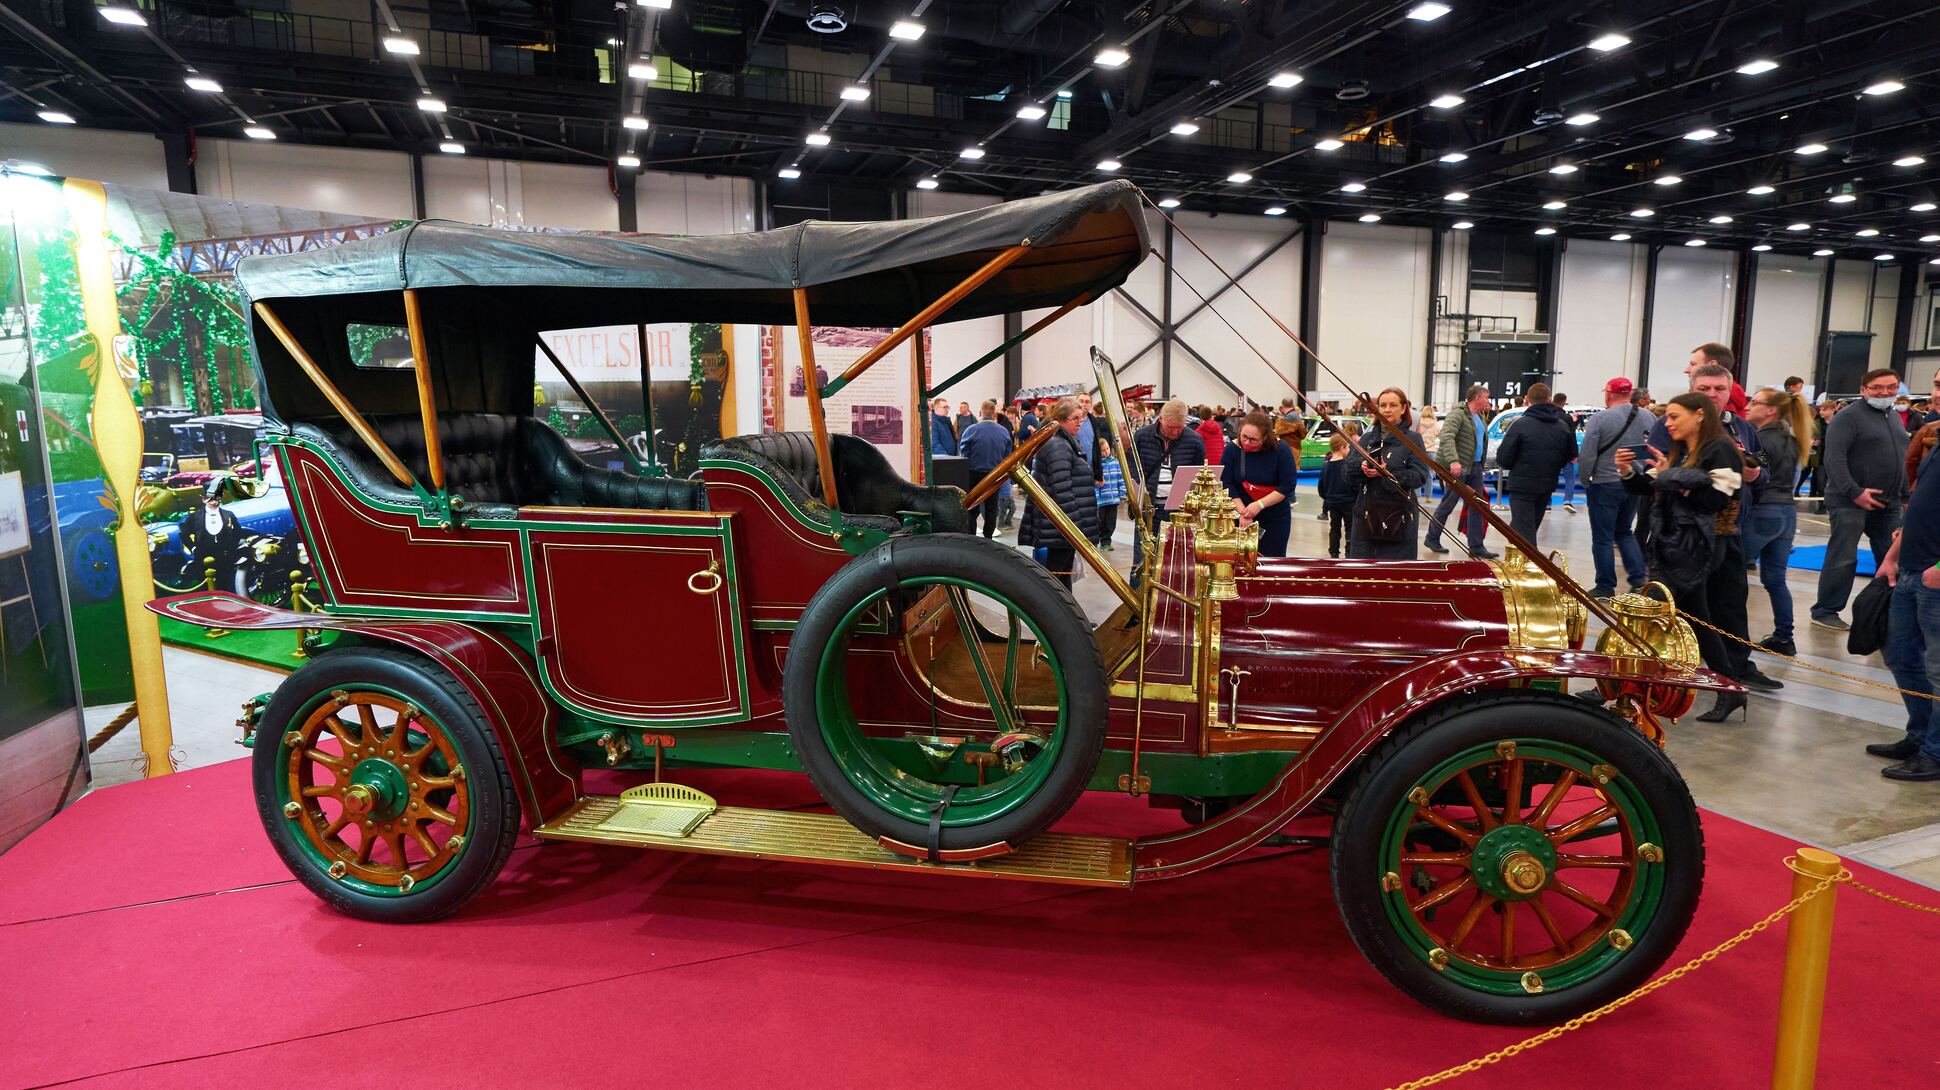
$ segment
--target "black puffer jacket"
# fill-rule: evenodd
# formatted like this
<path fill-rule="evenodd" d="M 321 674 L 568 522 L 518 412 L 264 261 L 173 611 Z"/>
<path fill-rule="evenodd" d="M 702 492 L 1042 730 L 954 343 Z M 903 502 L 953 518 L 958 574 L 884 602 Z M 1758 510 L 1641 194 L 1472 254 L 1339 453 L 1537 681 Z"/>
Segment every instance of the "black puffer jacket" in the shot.
<path fill-rule="evenodd" d="M 1047 440 L 1037 453 L 1033 465 L 1033 475 L 1072 520 L 1088 541 L 1098 537 L 1098 509 L 1091 463 L 1080 449 L 1077 439 L 1061 432 Z M 1055 525 L 1034 503 L 1028 505 L 1019 529 L 1019 544 L 1027 546 L 1052 546 L 1068 543 Z"/>
<path fill-rule="evenodd" d="M 1164 467 L 1168 463 L 1173 467 L 1175 475 L 1186 468 L 1206 464 L 1207 453 L 1203 439 L 1192 428 L 1182 428 L 1180 435 L 1174 440 L 1166 440 L 1157 422 L 1144 426 L 1135 434 L 1133 442 L 1141 465 L 1146 492 L 1161 509 L 1165 498 L 1158 493 L 1159 478 Z"/>
<path fill-rule="evenodd" d="M 1578 455 L 1574 425 L 1563 411 L 1547 402 L 1530 406 L 1521 418 L 1511 425 L 1497 453 L 1498 466 L 1510 473 L 1505 490 L 1511 494 L 1529 496 L 1547 496 L 1555 490 L 1561 470 Z"/>

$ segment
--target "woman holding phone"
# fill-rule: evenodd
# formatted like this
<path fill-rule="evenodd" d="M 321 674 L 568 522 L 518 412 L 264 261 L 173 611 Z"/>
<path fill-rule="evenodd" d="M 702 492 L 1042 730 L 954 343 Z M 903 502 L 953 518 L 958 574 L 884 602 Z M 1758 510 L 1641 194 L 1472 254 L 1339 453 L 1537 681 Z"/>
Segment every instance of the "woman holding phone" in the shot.
<path fill-rule="evenodd" d="M 1793 638 L 1793 604 L 1786 577 L 1796 529 L 1796 506 L 1793 499 L 1801 444 L 1811 442 L 1813 410 L 1800 397 L 1768 387 L 1754 395 L 1744 415 L 1758 430 L 1759 445 L 1764 460 L 1763 471 L 1752 487 L 1752 502 L 1743 531 L 1746 556 L 1758 564 L 1760 580 L 1769 597 L 1774 617 L 1774 631 L 1758 643 L 1769 651 L 1789 655 L 1797 654 Z"/>
<path fill-rule="evenodd" d="M 1411 407 L 1405 392 L 1390 386 L 1375 396 L 1373 408 L 1379 422 L 1360 438 L 1360 447 L 1351 449 L 1343 475 L 1358 485 L 1359 491 L 1351 520 L 1347 556 L 1351 559 L 1416 559 L 1418 555 L 1418 519 L 1414 493 L 1432 477 L 1432 471 L 1389 431 L 1389 424 L 1401 430 L 1420 448 L 1420 435 L 1413 430 Z"/>
<path fill-rule="evenodd" d="M 1688 392 L 1670 400 L 1664 417 L 1671 440 L 1669 452 L 1647 446 L 1648 461 L 1639 460 L 1635 448 L 1621 448 L 1616 455 L 1617 470 L 1628 491 L 1653 497 L 1651 535 L 1645 551 L 1650 577 L 1670 588 L 1675 606 L 1703 624 L 1692 624 L 1704 663 L 1714 671 L 1732 678 L 1734 668 L 1721 636 L 1708 627 L 1727 593 L 1743 594 L 1742 574 L 1725 571 L 1720 533 L 1735 532 L 1744 473 L 1742 455 L 1708 396 Z M 1713 707 L 1698 717 L 1701 722 L 1721 722 L 1748 704 L 1743 693 L 1721 693 Z"/>

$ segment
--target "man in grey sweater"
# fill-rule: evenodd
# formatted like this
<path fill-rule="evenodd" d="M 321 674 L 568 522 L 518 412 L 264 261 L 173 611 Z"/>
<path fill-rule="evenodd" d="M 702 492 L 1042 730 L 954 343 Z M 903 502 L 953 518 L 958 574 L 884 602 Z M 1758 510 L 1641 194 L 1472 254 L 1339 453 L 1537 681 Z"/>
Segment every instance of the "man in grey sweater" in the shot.
<path fill-rule="evenodd" d="M 1641 588 L 1647 579 L 1645 557 L 1633 531 L 1639 500 L 1623 486 L 1614 461 L 1617 449 L 1643 443 L 1655 419 L 1653 414 L 1631 403 L 1634 385 L 1630 379 L 1618 376 L 1605 385 L 1605 408 L 1590 418 L 1579 446 L 1579 462 L 1585 484 L 1591 523 L 1595 581 L 1593 595 L 1606 598 L 1616 593 L 1616 557 L 1620 557 L 1632 591 Z"/>
<path fill-rule="evenodd" d="M 1840 632 L 1850 627 L 1838 615 L 1847 605 L 1855 575 L 1858 542 L 1862 533 L 1868 538 L 1876 566 L 1883 560 L 1900 521 L 1905 483 L 1904 456 L 1909 437 L 1894 407 L 1901 378 L 1888 368 L 1865 373 L 1860 382 L 1863 399 L 1834 415 L 1825 432 L 1821 465 L 1827 481 L 1825 493 L 1831 531 L 1820 575 L 1817 599 L 1811 609 L 1812 625 Z"/>

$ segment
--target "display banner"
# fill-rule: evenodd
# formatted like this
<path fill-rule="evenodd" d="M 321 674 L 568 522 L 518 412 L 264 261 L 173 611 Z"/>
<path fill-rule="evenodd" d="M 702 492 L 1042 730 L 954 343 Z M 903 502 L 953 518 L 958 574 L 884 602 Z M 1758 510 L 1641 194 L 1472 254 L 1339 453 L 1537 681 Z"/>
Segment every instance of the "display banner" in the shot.
<path fill-rule="evenodd" d="M 856 435 L 879 449 L 899 472 L 913 479 L 921 453 L 910 444 L 911 414 L 927 412 L 915 403 L 916 395 L 911 382 L 909 349 L 906 345 L 896 349 L 823 404 L 829 433 Z M 773 430 L 810 431 L 806 375 L 802 363 L 798 337 L 793 327 L 766 327 L 763 336 L 763 378 L 775 407 Z M 891 328 L 814 327 L 812 333 L 817 381 L 823 385 L 893 333 Z M 930 331 L 923 330 L 925 359 L 929 357 Z"/>
<path fill-rule="evenodd" d="M 542 332 L 546 344 L 581 383 L 614 382 L 639 382 L 641 375 L 641 357 L 637 325 L 614 325 Z M 688 323 L 659 323 L 646 325 L 646 356 L 654 382 L 687 382 L 692 370 L 693 356 Z M 535 368 L 540 375 L 549 376 L 554 368 L 535 347 Z"/>

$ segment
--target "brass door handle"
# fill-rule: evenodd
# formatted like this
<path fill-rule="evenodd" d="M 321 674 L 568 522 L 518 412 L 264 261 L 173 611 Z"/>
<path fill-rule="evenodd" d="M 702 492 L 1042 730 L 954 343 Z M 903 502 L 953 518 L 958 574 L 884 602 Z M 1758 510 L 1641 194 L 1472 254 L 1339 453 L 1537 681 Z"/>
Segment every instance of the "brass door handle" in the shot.
<path fill-rule="evenodd" d="M 718 560 L 710 559 L 708 567 L 689 576 L 687 580 L 688 589 L 692 592 L 701 595 L 711 595 L 719 591 L 723 583 Z"/>

